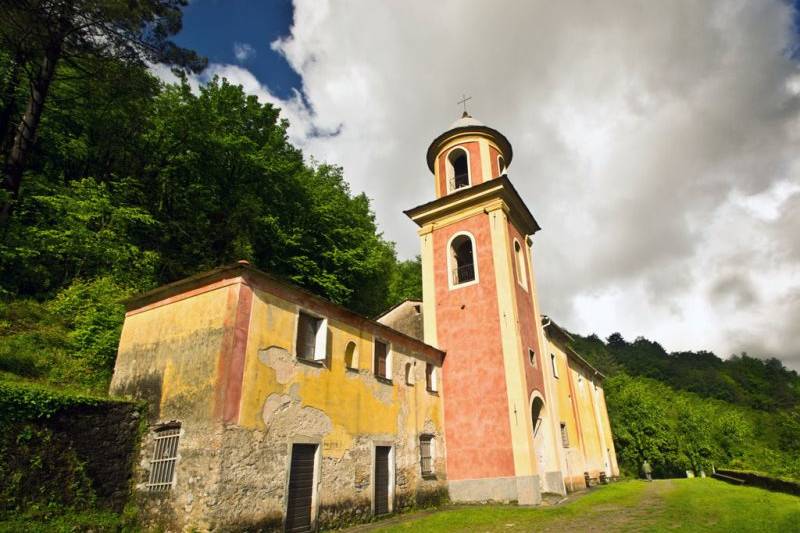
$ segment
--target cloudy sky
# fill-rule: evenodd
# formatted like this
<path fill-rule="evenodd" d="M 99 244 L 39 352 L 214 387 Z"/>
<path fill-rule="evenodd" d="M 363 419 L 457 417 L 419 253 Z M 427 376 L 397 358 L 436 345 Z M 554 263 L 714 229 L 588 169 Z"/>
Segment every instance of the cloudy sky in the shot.
<path fill-rule="evenodd" d="M 433 199 L 435 189 L 423 157 L 429 142 L 459 116 L 458 98 L 464 93 L 473 96 L 468 109 L 476 118 L 506 134 L 515 149 L 509 175 L 543 228 L 534 239 L 534 258 L 542 309 L 571 330 L 605 336 L 617 330 L 631 340 L 640 334 L 661 342 L 668 350 L 710 349 L 724 356 L 742 351 L 781 358 L 788 366 L 800 370 L 800 78 L 797 5 L 779 1 L 560 2 L 416 1 L 397 2 L 300 0 L 290 3 L 237 0 L 193 0 L 186 13 L 185 28 L 178 41 L 208 56 L 212 65 L 199 81 L 217 73 L 280 106 L 291 123 L 291 138 L 309 157 L 343 166 L 353 191 L 370 195 L 382 231 L 406 259 L 419 253 L 416 228 L 401 211 Z"/>

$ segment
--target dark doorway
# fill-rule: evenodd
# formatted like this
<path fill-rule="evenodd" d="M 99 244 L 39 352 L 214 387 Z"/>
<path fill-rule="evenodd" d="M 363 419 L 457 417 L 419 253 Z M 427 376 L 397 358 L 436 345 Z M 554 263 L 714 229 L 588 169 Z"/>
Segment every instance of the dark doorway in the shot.
<path fill-rule="evenodd" d="M 292 450 L 288 495 L 287 513 L 285 531 L 290 532 L 311 532 L 311 523 L 312 500 L 314 477 L 314 467 L 317 445 L 311 444 L 294 444 Z"/>
<path fill-rule="evenodd" d="M 377 446 L 375 452 L 375 472 L 374 476 L 375 488 L 375 515 L 382 515 L 390 512 L 389 501 L 390 492 L 389 489 L 389 458 L 391 447 L 383 446 Z"/>

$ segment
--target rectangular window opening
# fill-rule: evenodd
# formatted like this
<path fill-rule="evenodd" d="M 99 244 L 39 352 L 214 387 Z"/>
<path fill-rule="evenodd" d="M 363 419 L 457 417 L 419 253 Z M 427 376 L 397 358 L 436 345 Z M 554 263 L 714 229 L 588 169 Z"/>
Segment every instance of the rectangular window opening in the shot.
<path fill-rule="evenodd" d="M 438 388 L 436 367 L 430 363 L 426 363 L 426 387 L 427 391 L 432 392 L 437 392 Z"/>
<path fill-rule="evenodd" d="M 150 463 L 150 471 L 148 481 L 146 485 L 149 491 L 154 492 L 164 492 L 172 489 L 174 480 L 175 466 L 177 459 L 178 444 L 180 433 L 180 424 L 160 427 L 154 431 L 154 445 L 153 454 Z"/>
<path fill-rule="evenodd" d="M 559 377 L 557 365 L 556 355 L 555 354 L 551 354 L 551 360 L 553 375 L 556 379 L 557 378 Z"/>
<path fill-rule="evenodd" d="M 562 422 L 561 421 L 560 425 L 562 444 L 563 448 L 569 448 L 569 437 L 567 428 L 566 423 Z"/>
<path fill-rule="evenodd" d="M 377 377 L 385 379 L 391 379 L 391 373 L 390 366 L 388 345 L 384 342 L 376 339 L 374 342 L 374 372 Z"/>
<path fill-rule="evenodd" d="M 311 361 L 323 361 L 326 357 L 327 329 L 327 320 L 314 316 L 302 311 L 298 312 L 298 320 L 296 346 L 296 354 L 299 359 Z"/>
<path fill-rule="evenodd" d="M 422 435 L 420 438 L 420 458 L 421 472 L 423 476 L 430 476 L 434 474 L 433 459 L 433 435 Z"/>

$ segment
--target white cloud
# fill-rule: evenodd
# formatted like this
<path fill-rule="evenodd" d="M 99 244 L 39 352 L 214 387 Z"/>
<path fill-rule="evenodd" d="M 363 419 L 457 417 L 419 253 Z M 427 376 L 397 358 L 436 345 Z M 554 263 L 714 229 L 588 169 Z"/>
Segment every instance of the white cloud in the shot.
<path fill-rule="evenodd" d="M 272 44 L 300 74 L 308 108 L 298 94 L 282 104 L 245 69 L 228 65 L 211 67 L 267 100 L 280 103 L 292 124 L 291 135 L 309 156 L 343 166 L 354 191 L 372 196 L 380 226 L 406 258 L 419 252 L 416 228 L 401 211 L 433 199 L 433 180 L 423 160 L 428 143 L 459 115 L 457 100 L 464 90 L 472 96 L 471 114 L 508 135 L 516 153 L 508 173 L 544 229 L 533 239 L 538 285 L 544 311 L 575 331 L 649 336 L 671 349 L 712 349 L 722 356 L 750 348 L 800 369 L 800 171 L 800 73 L 784 52 L 791 39 L 791 7 L 783 1 L 563 2 L 405 2 L 403 8 L 366 1 L 332 2 L 297 0 L 291 35 Z"/>
<path fill-rule="evenodd" d="M 237 61 L 241 63 L 245 62 L 252 57 L 256 55 L 256 51 L 250 44 L 246 43 L 235 42 L 233 46 L 234 55 Z"/>

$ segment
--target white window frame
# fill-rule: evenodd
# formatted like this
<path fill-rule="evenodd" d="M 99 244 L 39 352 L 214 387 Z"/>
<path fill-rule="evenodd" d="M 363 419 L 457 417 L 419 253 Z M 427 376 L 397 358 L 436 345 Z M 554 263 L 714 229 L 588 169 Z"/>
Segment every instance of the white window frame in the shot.
<path fill-rule="evenodd" d="M 448 286 L 450 290 L 471 286 L 479 283 L 478 253 L 475 239 L 472 233 L 465 231 L 460 231 L 453 234 L 449 239 L 446 246 L 447 262 L 447 270 Z M 455 284 L 453 282 L 454 254 L 452 248 L 453 241 L 460 236 L 465 236 L 469 238 L 472 244 L 473 256 L 473 265 L 475 276 L 472 281 Z"/>
<path fill-rule="evenodd" d="M 501 153 L 497 155 L 498 177 L 503 175 L 504 174 L 504 170 L 506 170 L 505 162 L 503 157 Z"/>
<path fill-rule="evenodd" d="M 437 393 L 439 390 L 438 381 L 439 370 L 437 366 L 432 363 L 426 363 L 426 391 Z M 429 389 L 427 386 L 427 364 L 432 368 L 431 377 L 431 386 Z"/>
<path fill-rule="evenodd" d="M 528 290 L 527 275 L 527 268 L 524 254 L 524 250 L 520 242 L 514 237 L 513 242 L 514 261 L 516 266 L 517 280 L 518 284 L 526 291 Z"/>
<path fill-rule="evenodd" d="M 328 322 L 327 318 L 316 313 L 314 313 L 302 308 L 298 308 L 297 313 L 297 317 L 295 322 L 294 345 L 294 352 L 295 356 L 298 360 L 309 361 L 322 362 L 327 359 L 327 338 Z M 301 313 L 321 321 L 315 336 L 314 358 L 310 359 L 302 357 L 298 354 L 297 337 Z"/>
<path fill-rule="evenodd" d="M 445 173 L 446 189 L 448 194 L 462 189 L 471 187 L 472 183 L 470 154 L 468 149 L 461 145 L 457 145 L 450 149 L 445 156 Z M 457 150 L 462 151 L 465 153 L 467 164 L 467 173 L 468 183 L 465 187 L 457 188 L 451 187 L 451 180 L 455 180 L 455 173 L 454 166 L 449 157 Z"/>
<path fill-rule="evenodd" d="M 436 459 L 436 445 L 435 443 L 436 439 L 435 435 L 426 433 L 419 435 L 418 439 L 419 445 L 419 455 L 420 473 L 422 477 L 432 477 L 436 475 L 435 461 Z M 424 472 L 422 468 L 422 448 L 421 443 L 424 438 L 427 438 L 429 443 L 430 459 L 430 472 Z"/>
<path fill-rule="evenodd" d="M 555 353 L 551 353 L 551 365 L 554 378 L 558 379 L 559 377 L 557 359 L 557 357 Z"/>

